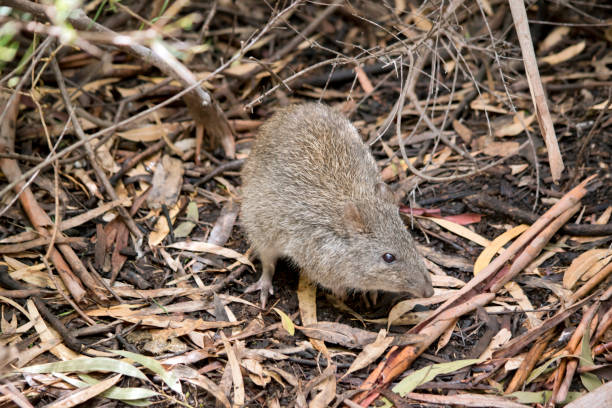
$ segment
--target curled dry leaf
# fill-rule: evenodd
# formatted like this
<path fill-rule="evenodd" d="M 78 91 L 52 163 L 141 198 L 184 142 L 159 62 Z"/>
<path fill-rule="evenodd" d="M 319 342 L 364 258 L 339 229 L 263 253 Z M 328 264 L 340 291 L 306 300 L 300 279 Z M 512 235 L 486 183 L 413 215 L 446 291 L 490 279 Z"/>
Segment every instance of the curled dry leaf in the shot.
<path fill-rule="evenodd" d="M 517 302 L 521 310 L 533 310 L 535 309 L 529 299 L 525 294 L 523 290 L 517 283 L 513 282 L 508 282 L 504 287 L 509 293 Z M 542 322 L 539 318 L 543 313 L 531 312 L 526 312 L 527 319 L 526 324 L 528 329 L 532 329 L 540 326 Z"/>
<path fill-rule="evenodd" d="M 456 323 L 459 319 L 456 319 L 455 324 L 449 325 L 449 326 L 442 334 L 439 338 L 438 343 L 436 347 L 436 353 L 438 352 L 447 345 L 451 338 L 455 328 L 456 328 Z"/>
<path fill-rule="evenodd" d="M 593 249 L 583 253 L 573 260 L 571 264 L 565 272 L 563 279 L 563 286 L 570 290 L 585 273 L 594 274 L 589 270 L 600 261 L 606 258 L 612 254 L 612 250 L 608 249 Z M 606 265 L 602 265 L 600 269 Z"/>
<path fill-rule="evenodd" d="M 528 117 L 525 117 L 524 111 L 521 111 L 516 114 L 512 116 L 511 122 L 505 125 L 496 128 L 494 134 L 494 135 L 498 137 L 511 136 L 516 136 L 522 133 L 527 127 L 528 129 L 530 125 L 535 119 L 535 114 Z"/>
<path fill-rule="evenodd" d="M 440 303 L 446 300 L 449 296 L 434 296 L 429 298 L 409 299 L 399 302 L 393 306 L 389 313 L 388 318 L 388 328 L 403 315 L 409 312 L 414 309 L 417 305 L 428 306 L 435 304 Z"/>
<path fill-rule="evenodd" d="M 550 32 L 544 40 L 540 43 L 539 48 L 539 52 L 545 52 L 551 49 L 565 37 L 570 31 L 570 27 L 565 26 L 557 27 Z"/>
<path fill-rule="evenodd" d="M 529 226 L 522 224 L 511 229 L 503 233 L 497 237 L 488 245 L 484 248 L 474 264 L 474 273 L 475 275 L 488 265 L 495 254 L 499 252 L 508 242 L 516 237 L 529 228 Z"/>
<path fill-rule="evenodd" d="M 239 205 L 233 200 L 229 200 L 224 205 L 219 216 L 214 225 L 211 231 L 207 241 L 208 242 L 216 245 L 223 246 L 229 239 L 239 211 Z"/>
<path fill-rule="evenodd" d="M 0 374 L 4 374 L 6 365 L 7 365 L 17 359 L 19 355 L 19 351 L 15 345 L 11 345 L 7 346 L 0 346 Z"/>
<path fill-rule="evenodd" d="M 487 347 L 484 351 L 479 358 L 484 360 L 491 358 L 493 351 L 497 349 L 501 346 L 509 341 L 513 334 L 506 328 L 502 328 L 499 332 L 494 335 Z"/>
<path fill-rule="evenodd" d="M 483 153 L 489 156 L 498 156 L 505 157 L 511 155 L 515 153 L 519 147 L 519 142 L 509 141 L 507 142 L 491 142 L 487 143 L 483 149 Z"/>
<path fill-rule="evenodd" d="M 583 281 L 589 280 L 591 278 L 595 275 L 605 267 L 611 262 L 612 262 L 612 255 L 607 257 L 603 258 L 592 265 L 586 273 L 584 273 L 580 279 Z"/>
<path fill-rule="evenodd" d="M 355 359 L 343 377 L 351 373 L 366 367 L 380 357 L 391 344 L 393 341 L 393 337 L 386 337 L 387 332 L 383 329 L 381 329 L 378 334 L 376 340 L 372 343 L 365 346 L 360 354 Z"/>
<path fill-rule="evenodd" d="M 205 242 L 199 241 L 180 241 L 182 242 L 177 242 L 170 245 L 167 247 L 188 251 L 209 253 L 237 260 L 241 263 L 250 266 L 253 270 L 255 269 L 253 265 L 246 256 L 235 251 L 234 250 Z"/>
<path fill-rule="evenodd" d="M 464 143 L 469 144 L 471 143 L 473 133 L 467 126 L 463 125 L 460 121 L 456 120 L 454 120 L 452 124 L 454 129 L 459 135 L 464 142 Z"/>
<path fill-rule="evenodd" d="M 266 374 L 266 373 L 263 367 L 258 361 L 250 359 L 243 359 L 241 362 L 241 366 L 245 368 L 248 371 L 249 377 L 254 383 L 261 387 L 265 387 L 271 380 L 270 376 Z"/>
<path fill-rule="evenodd" d="M 581 41 L 581 42 L 568 47 L 558 53 L 552 54 L 542 58 L 540 58 L 540 63 L 547 63 L 551 65 L 555 65 L 568 60 L 580 54 L 584 49 L 586 44 L 585 41 Z"/>
<path fill-rule="evenodd" d="M 313 386 L 312 391 L 315 395 L 309 403 L 308 408 L 328 408 L 336 395 L 336 379 L 335 375 L 336 369 L 334 365 L 329 365 L 322 374 L 313 381 L 315 385 Z"/>

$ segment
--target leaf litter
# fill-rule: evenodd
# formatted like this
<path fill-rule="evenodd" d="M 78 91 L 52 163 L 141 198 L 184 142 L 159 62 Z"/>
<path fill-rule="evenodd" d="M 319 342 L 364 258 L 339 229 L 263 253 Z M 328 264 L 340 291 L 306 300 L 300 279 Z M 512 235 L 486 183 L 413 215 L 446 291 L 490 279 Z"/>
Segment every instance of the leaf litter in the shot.
<path fill-rule="evenodd" d="M 577 20 L 572 4 L 549 4 L 546 18 L 521 2 L 342 2 L 224 2 L 84 2 L 71 12 L 66 5 L 11 0 L 3 12 L 0 107 L 0 373 L 0 406 L 100 406 L 113 399 L 128 405 L 199 406 L 403 406 L 407 404 L 515 407 L 561 404 L 592 407 L 612 396 L 609 370 L 612 318 L 611 194 L 612 117 L 608 44 L 610 9 L 597 4 L 579 5 L 586 20 Z M 384 293 L 354 293 L 341 300 L 304 280 L 291 262 L 280 264 L 270 305 L 262 309 L 257 295 L 243 292 L 261 273 L 240 226 L 240 169 L 261 124 L 277 107 L 308 100 L 322 100 L 348 115 L 371 146 L 384 180 L 391 186 L 431 273 L 435 294 L 429 299 L 407 299 Z M 570 23 L 529 30 L 527 18 Z"/>

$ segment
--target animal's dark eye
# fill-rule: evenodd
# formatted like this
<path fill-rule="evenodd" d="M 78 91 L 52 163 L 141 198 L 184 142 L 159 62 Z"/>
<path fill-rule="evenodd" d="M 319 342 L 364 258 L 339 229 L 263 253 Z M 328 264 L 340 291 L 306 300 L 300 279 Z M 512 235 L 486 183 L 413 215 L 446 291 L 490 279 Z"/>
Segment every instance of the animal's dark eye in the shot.
<path fill-rule="evenodd" d="M 396 259 L 395 255 L 394 255 L 390 253 L 385 253 L 382 255 L 382 259 L 387 263 L 393 263 Z"/>

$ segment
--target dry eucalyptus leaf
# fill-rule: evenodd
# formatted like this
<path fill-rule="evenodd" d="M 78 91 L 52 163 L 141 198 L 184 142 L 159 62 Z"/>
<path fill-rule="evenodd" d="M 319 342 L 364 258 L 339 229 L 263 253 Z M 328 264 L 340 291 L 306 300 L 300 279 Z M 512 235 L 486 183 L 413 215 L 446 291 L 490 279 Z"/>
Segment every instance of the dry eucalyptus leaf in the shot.
<path fill-rule="evenodd" d="M 381 329 L 378 334 L 376 340 L 372 343 L 365 346 L 362 351 L 355 359 L 345 374 L 345 376 L 355 371 L 365 368 L 381 356 L 391 344 L 393 341 L 393 337 L 387 337 L 386 329 Z"/>
<path fill-rule="evenodd" d="M 176 203 L 182 184 L 182 179 L 184 171 L 183 164 L 181 160 L 172 157 L 168 155 L 164 155 L 161 160 L 156 166 L 152 181 L 152 188 L 147 198 L 147 203 L 150 209 L 157 209 L 164 205 L 169 207 Z"/>

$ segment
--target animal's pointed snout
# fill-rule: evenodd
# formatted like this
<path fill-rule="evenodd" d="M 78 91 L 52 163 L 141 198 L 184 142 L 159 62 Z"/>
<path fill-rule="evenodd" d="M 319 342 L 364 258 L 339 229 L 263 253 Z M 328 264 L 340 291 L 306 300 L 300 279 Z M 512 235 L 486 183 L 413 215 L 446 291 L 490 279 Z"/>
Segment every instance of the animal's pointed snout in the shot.
<path fill-rule="evenodd" d="M 430 282 L 424 286 L 422 290 L 422 297 L 428 298 L 429 297 L 433 296 L 434 292 L 433 288 Z"/>

